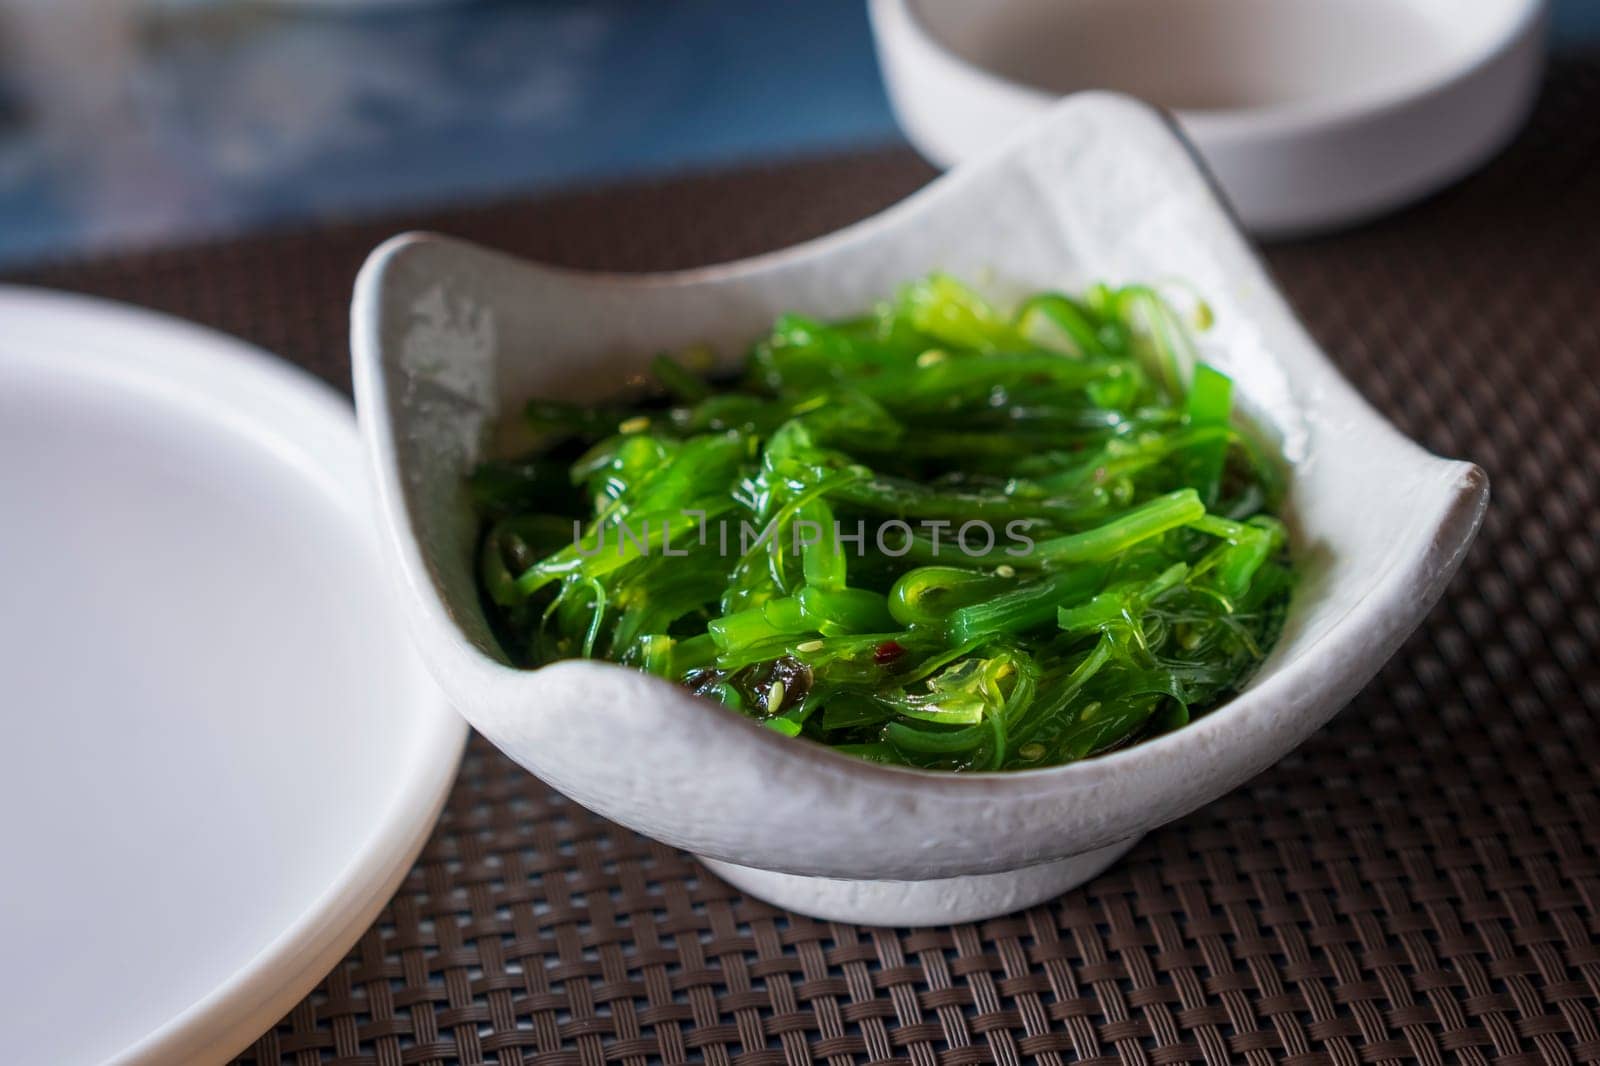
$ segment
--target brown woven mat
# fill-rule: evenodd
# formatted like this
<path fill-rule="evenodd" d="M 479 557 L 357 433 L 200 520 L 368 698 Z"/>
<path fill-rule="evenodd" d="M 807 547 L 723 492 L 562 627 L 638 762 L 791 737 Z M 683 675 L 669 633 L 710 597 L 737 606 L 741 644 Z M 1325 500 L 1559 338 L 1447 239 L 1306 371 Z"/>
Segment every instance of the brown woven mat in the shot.
<path fill-rule="evenodd" d="M 326 981 L 245 1056 L 255 1063 L 797 1062 L 908 1059 L 921 1064 L 1021 1060 L 1151 1063 L 1600 1062 L 1600 804 L 1597 800 L 1600 484 L 1600 62 L 1568 59 L 1556 69 L 1535 125 L 1512 152 L 1470 183 L 1402 217 L 1344 236 L 1278 248 L 1270 256 L 1293 300 L 1348 375 L 1400 427 L 1438 452 L 1475 459 L 1490 470 L 1496 501 L 1464 572 L 1423 631 L 1337 721 L 1273 771 L 1188 819 L 1156 832 L 1094 884 L 1026 913 L 982 924 L 918 932 L 862 929 L 793 918 L 737 895 L 682 855 L 599 820 L 547 790 L 480 741 L 473 744 L 444 818 L 397 898 Z M 895 201 L 931 176 L 908 153 L 859 156 L 38 270 L 25 279 L 163 308 L 246 337 L 346 385 L 345 301 L 360 257 L 384 234 L 419 223 L 559 263 L 625 269 L 675 267 L 742 255 L 819 234 Z"/>

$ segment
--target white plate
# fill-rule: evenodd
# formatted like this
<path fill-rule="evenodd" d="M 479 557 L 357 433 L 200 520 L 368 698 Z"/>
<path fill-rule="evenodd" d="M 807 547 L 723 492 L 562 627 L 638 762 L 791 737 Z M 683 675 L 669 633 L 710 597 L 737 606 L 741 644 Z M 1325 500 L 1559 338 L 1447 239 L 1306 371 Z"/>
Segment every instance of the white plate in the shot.
<path fill-rule="evenodd" d="M 6 1062 L 215 1062 L 239 1051 L 309 991 L 368 926 L 412 863 L 449 790 L 465 731 L 411 655 L 380 580 L 360 449 L 349 408 L 327 387 L 237 341 L 174 320 L 77 297 L 0 287 L 0 724 L 0 831 L 6 872 L 0 878 L 0 1022 Z"/>

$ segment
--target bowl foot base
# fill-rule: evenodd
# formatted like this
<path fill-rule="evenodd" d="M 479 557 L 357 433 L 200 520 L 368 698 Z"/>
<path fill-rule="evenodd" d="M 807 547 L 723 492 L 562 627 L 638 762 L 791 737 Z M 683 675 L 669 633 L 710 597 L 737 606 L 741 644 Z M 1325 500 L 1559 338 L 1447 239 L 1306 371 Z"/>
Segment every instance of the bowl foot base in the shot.
<path fill-rule="evenodd" d="M 716 875 L 747 894 L 791 911 L 822 919 L 883 926 L 926 926 L 980 920 L 1014 912 L 1064 893 L 1098 875 L 1133 847 L 1141 837 L 1134 837 L 1108 846 L 1052 862 L 1007 871 L 920 881 L 851 880 L 773 872 L 705 858 L 699 860 Z"/>

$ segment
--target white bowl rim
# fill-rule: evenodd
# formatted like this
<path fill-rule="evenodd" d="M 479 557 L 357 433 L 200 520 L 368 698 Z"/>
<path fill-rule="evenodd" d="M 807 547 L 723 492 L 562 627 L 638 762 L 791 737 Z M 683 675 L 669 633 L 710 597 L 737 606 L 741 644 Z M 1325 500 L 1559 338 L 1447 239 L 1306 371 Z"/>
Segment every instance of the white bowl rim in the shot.
<path fill-rule="evenodd" d="M 1352 124 L 1406 109 L 1416 103 L 1450 93 L 1475 78 L 1543 24 L 1547 10 L 1547 0 L 1518 0 L 1520 4 L 1505 34 L 1485 41 L 1457 56 L 1447 69 L 1427 80 L 1410 79 L 1387 89 L 1347 96 L 1317 97 L 1244 108 L 1216 109 L 1165 109 L 1180 117 L 1189 134 L 1201 140 L 1283 136 L 1303 129 Z M 925 21 L 915 0 L 871 0 L 876 8 L 893 8 L 916 44 L 986 85 L 1042 103 L 1058 100 L 1064 96 L 1006 75 L 974 61 L 951 48 Z"/>

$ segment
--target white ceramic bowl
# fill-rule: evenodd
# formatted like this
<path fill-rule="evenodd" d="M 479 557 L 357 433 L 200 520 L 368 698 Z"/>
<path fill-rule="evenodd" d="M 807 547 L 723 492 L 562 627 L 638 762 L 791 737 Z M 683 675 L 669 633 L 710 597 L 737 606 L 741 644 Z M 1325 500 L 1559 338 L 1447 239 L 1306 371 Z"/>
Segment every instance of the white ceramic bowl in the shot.
<path fill-rule="evenodd" d="M 1430 456 L 1392 429 L 1337 375 L 1296 321 L 1180 139 L 1158 113 L 1126 97 L 1088 93 L 1066 101 L 994 156 L 955 171 L 886 213 L 823 240 L 738 263 L 678 273 L 629 277 L 555 270 L 440 237 L 402 235 L 373 252 L 357 282 L 351 324 L 358 411 L 376 471 L 391 568 L 406 585 L 416 642 L 447 695 L 478 730 L 549 784 L 608 818 L 702 857 L 721 876 L 756 895 L 812 916 L 877 923 L 918 924 L 998 915 L 1058 893 L 1098 872 L 1146 832 L 1226 792 L 1281 758 L 1345 704 L 1395 650 L 1439 595 L 1477 529 L 1488 493 L 1481 470 Z M 491 447 L 492 429 L 531 396 L 602 400 L 659 351 L 706 342 L 730 361 L 783 310 L 841 317 L 936 267 L 976 280 L 999 299 L 1044 287 L 1078 287 L 1091 280 L 1186 279 L 1216 310 L 1205 356 L 1235 376 L 1243 403 L 1278 441 L 1291 464 L 1290 532 L 1303 575 L 1282 641 L 1245 693 L 1184 729 L 1107 756 L 1056 768 L 1006 774 L 945 775 L 878 766 L 780 735 L 668 682 L 610 664 L 572 660 L 530 672 L 507 667 L 486 622 L 474 584 L 475 527 L 461 479 Z"/>
<path fill-rule="evenodd" d="M 1546 50 L 1545 0 L 1087 0 L 872 0 L 871 14 L 880 60 L 893 108 L 909 140 L 941 167 L 981 154 L 1069 92 L 1088 89 L 1122 90 L 1174 111 L 1183 129 L 1199 149 L 1246 227 L 1260 235 L 1278 235 L 1331 228 L 1369 218 L 1414 201 L 1467 174 L 1496 152 L 1522 125 L 1539 85 Z"/>

